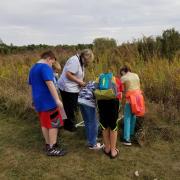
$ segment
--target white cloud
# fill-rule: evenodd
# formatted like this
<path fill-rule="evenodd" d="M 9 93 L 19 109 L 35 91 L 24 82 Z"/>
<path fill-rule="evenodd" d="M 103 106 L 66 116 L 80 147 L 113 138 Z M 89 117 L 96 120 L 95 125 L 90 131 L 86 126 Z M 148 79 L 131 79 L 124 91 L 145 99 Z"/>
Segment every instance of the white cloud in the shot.
<path fill-rule="evenodd" d="M 119 43 L 141 37 L 143 35 L 158 35 L 165 29 L 174 27 L 178 30 L 180 30 L 180 0 L 150 0 L 152 1 L 140 0 L 96 0 L 87 1 L 81 0 L 33 0 L 29 1 L 19 0 L 5 0 L 7 1 L 0 0 L 1 5 L 0 8 L 0 37 L 7 43 L 11 43 L 19 45 L 26 44 L 37 44 L 41 43 L 52 44 L 66 44 L 91 43 L 95 37 L 111 37 L 116 39 Z"/>

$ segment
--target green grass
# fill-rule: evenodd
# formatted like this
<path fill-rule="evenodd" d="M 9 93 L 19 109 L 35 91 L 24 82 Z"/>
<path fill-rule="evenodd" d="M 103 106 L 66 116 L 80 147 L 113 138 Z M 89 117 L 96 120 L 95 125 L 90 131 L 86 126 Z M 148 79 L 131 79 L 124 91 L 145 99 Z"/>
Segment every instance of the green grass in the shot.
<path fill-rule="evenodd" d="M 4 115 L 0 115 L 0 135 L 1 139 L 0 144 L 0 179 L 3 180 L 23 180 L 28 179 L 32 180 L 41 179 L 45 180 L 62 179 L 72 180 L 101 179 L 115 180 L 138 179 L 152 180 L 156 178 L 161 179 L 173 180 L 180 179 L 180 140 L 171 143 L 161 140 L 156 141 L 147 146 L 142 147 L 136 146 L 130 147 L 124 147 L 118 141 L 118 145 L 120 152 L 118 159 L 111 160 L 100 151 L 96 151 L 88 150 L 85 146 L 84 129 L 80 127 L 76 133 L 70 133 L 61 129 L 59 137 L 60 142 L 69 152 L 65 157 L 47 157 L 42 150 L 43 140 L 39 126 L 38 120 L 36 121 L 16 119 L 12 117 L 7 117 Z M 138 178 L 133 175 L 136 170 L 138 170 L 140 175 Z"/>

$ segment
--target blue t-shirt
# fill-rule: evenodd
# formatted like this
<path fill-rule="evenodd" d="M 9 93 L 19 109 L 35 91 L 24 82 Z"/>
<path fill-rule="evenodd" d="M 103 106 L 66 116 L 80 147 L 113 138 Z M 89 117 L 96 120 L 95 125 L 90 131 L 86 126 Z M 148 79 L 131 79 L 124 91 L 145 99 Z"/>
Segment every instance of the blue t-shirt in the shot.
<path fill-rule="evenodd" d="M 57 106 L 54 99 L 49 90 L 47 85 L 46 85 L 45 81 L 53 81 L 53 79 L 54 77 L 52 68 L 48 65 L 43 63 L 36 63 L 31 69 L 29 75 L 29 83 L 32 87 L 32 92 L 33 100 L 35 107 L 35 109 L 39 112 L 47 111 L 51 109 L 56 108 Z"/>

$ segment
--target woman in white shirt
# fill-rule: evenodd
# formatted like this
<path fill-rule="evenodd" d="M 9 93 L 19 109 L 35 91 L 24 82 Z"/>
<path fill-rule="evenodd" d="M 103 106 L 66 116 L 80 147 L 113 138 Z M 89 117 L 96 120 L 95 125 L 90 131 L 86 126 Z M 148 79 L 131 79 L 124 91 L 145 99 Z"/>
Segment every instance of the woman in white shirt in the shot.
<path fill-rule="evenodd" d="M 64 128 L 67 130 L 71 131 L 75 131 L 76 130 L 75 125 L 76 120 L 75 119 L 75 113 L 77 110 L 77 104 L 78 96 L 80 89 L 80 88 L 85 86 L 85 82 L 83 81 L 84 77 L 84 72 L 85 68 L 94 58 L 94 56 L 92 50 L 88 49 L 83 49 L 80 54 L 75 55 L 69 58 L 65 65 L 63 69 L 62 75 L 60 77 L 58 81 L 58 86 L 60 90 L 63 103 L 67 118 L 64 122 Z"/>

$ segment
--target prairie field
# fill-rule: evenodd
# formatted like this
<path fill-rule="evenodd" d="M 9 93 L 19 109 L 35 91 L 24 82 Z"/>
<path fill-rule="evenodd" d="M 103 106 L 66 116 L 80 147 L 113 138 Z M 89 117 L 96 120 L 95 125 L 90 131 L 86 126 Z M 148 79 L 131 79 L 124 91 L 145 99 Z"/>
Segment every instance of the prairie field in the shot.
<path fill-rule="evenodd" d="M 163 56 L 154 51 L 154 55 L 149 57 L 149 41 L 130 44 L 129 43 L 118 46 L 113 44 L 112 40 L 104 40 L 100 41 L 96 41 L 91 47 L 95 54 L 95 61 L 86 69 L 86 81 L 95 79 L 101 72 L 111 71 L 118 76 L 120 66 L 128 65 L 140 76 L 141 82 L 141 86 L 145 95 L 147 112 L 144 118 L 139 120 L 140 131 L 137 130 L 136 137 L 137 143 L 130 147 L 125 147 L 120 143 L 121 127 L 119 131 L 118 144 L 120 152 L 118 158 L 111 160 L 100 151 L 89 151 L 85 145 L 85 139 L 84 130 L 81 126 L 76 133 L 69 133 L 60 128 L 60 130 L 58 142 L 68 150 L 67 156 L 58 158 L 51 158 L 46 156 L 42 151 L 43 139 L 41 133 L 37 116 L 31 106 L 31 97 L 29 88 L 27 83 L 29 68 L 36 62 L 43 51 L 51 49 L 56 55 L 58 60 L 63 67 L 68 57 L 87 46 L 72 46 L 51 47 L 49 46 L 37 49 L 5 53 L 0 54 L 0 156 L 1 160 L 0 165 L 0 179 L 4 180 L 9 179 L 23 179 L 65 179 L 69 180 L 84 179 L 101 179 L 116 180 L 137 179 L 152 180 L 156 179 L 169 180 L 176 180 L 180 179 L 180 82 L 180 61 L 179 50 L 172 56 Z M 139 176 L 135 176 L 135 171 L 139 171 Z M 80 115 L 78 120 L 81 121 Z"/>

